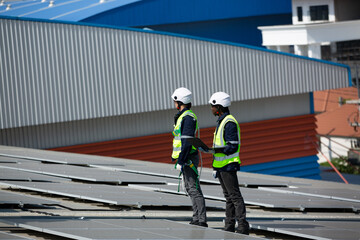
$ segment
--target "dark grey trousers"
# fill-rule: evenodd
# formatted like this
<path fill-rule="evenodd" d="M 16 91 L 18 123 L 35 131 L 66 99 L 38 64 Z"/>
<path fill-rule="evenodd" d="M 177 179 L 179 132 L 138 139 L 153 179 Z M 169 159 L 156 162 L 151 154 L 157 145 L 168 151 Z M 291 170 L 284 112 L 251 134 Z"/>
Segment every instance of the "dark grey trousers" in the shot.
<path fill-rule="evenodd" d="M 223 190 L 223 193 L 226 200 L 226 208 L 225 229 L 223 230 L 234 232 L 235 230 L 235 223 L 237 219 L 239 229 L 248 229 L 249 225 L 246 219 L 246 210 L 243 198 L 240 191 L 239 186 L 237 175 L 237 171 L 233 171 L 229 172 L 218 172 L 218 177 Z"/>
<path fill-rule="evenodd" d="M 185 187 L 186 190 L 192 202 L 193 216 L 193 221 L 196 222 L 202 222 L 206 223 L 207 221 L 205 200 L 201 189 L 199 180 L 197 179 L 197 175 L 193 169 L 188 166 L 185 165 L 183 169 L 183 176 Z M 199 162 L 198 157 L 196 162 L 196 159 L 192 159 L 193 163 L 197 168 Z"/>

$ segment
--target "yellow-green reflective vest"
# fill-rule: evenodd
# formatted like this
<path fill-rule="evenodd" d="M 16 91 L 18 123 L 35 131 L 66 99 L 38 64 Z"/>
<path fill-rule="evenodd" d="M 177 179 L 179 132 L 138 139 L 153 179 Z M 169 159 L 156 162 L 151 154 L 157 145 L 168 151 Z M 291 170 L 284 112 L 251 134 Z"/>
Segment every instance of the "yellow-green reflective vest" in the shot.
<path fill-rule="evenodd" d="M 213 142 L 213 147 L 216 148 L 224 148 L 227 144 L 224 139 L 224 128 L 227 122 L 233 122 L 237 125 L 238 135 L 238 142 L 229 142 L 232 144 L 238 144 L 238 148 L 236 152 L 230 155 L 227 155 L 223 153 L 215 153 L 213 156 L 213 167 L 216 168 L 221 168 L 227 165 L 228 164 L 235 162 L 241 163 L 239 155 L 240 149 L 240 128 L 238 123 L 235 118 L 231 115 L 227 115 L 221 122 L 216 132 L 216 130 L 215 130 Z"/>
<path fill-rule="evenodd" d="M 173 142 L 173 147 L 172 158 L 177 160 L 181 151 L 181 139 L 184 138 L 191 138 L 194 136 L 189 136 L 181 135 L 181 125 L 182 121 L 185 116 L 189 116 L 193 117 L 196 121 L 196 127 L 194 135 L 195 137 L 198 130 L 197 116 L 190 110 L 186 110 L 181 114 L 177 120 L 175 125 L 174 126 L 174 130 L 172 133 L 174 137 Z M 196 149 L 193 145 L 192 147 L 192 151 L 196 151 Z"/>

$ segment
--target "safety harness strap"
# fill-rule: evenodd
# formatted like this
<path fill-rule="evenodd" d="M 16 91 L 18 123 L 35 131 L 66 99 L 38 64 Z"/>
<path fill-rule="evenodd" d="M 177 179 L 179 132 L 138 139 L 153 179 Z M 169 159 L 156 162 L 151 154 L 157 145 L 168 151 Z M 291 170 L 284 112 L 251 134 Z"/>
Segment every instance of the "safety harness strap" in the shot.
<path fill-rule="evenodd" d="M 197 169 L 194 164 L 190 161 L 190 164 L 185 164 L 185 166 L 189 166 L 195 173 L 197 177 L 196 182 L 196 189 L 200 188 L 199 187 L 199 175 Z M 180 171 L 179 176 L 178 191 L 179 193 L 180 189 L 180 183 L 181 179 L 182 171 Z M 174 167 L 176 170 L 178 162 L 176 162 Z"/>

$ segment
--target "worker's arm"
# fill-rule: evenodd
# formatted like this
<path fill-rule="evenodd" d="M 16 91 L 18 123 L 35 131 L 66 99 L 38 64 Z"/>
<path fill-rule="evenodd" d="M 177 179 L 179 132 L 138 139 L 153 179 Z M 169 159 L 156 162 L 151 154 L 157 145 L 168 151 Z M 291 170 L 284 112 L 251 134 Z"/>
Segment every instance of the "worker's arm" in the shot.
<path fill-rule="evenodd" d="M 182 121 L 181 130 L 181 137 L 182 135 L 181 142 L 181 151 L 178 160 L 178 164 L 183 165 L 186 163 L 192 146 L 186 139 L 187 136 L 191 137 L 195 137 L 196 124 L 196 120 L 193 117 L 189 116 L 185 116 Z"/>
<path fill-rule="evenodd" d="M 224 129 L 224 139 L 227 144 L 222 150 L 222 153 L 229 155 L 235 153 L 238 149 L 238 145 L 240 144 L 240 140 L 238 138 L 238 130 L 236 124 L 233 122 L 227 122 Z"/>

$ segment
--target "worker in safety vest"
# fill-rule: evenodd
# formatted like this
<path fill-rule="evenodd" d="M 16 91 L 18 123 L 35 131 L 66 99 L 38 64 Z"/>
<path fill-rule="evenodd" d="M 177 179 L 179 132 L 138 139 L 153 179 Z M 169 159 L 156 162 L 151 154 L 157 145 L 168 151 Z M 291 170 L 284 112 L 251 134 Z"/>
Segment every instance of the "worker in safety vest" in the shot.
<path fill-rule="evenodd" d="M 249 235 L 249 225 L 246 219 L 246 210 L 243 198 L 239 186 L 237 175 L 237 173 L 240 169 L 240 160 L 239 156 L 240 148 L 240 128 L 238 123 L 234 117 L 230 114 L 229 109 L 231 102 L 230 97 L 227 93 L 221 92 L 216 92 L 211 97 L 209 101 L 211 105 L 211 110 L 214 115 L 218 116 L 217 125 L 214 135 L 213 144 L 213 176 L 219 179 L 226 202 L 226 206 L 225 231 L 235 232 Z M 239 226 L 235 229 L 236 220 Z"/>
<path fill-rule="evenodd" d="M 196 148 L 186 141 L 186 138 L 191 138 L 195 137 L 198 130 L 197 116 L 191 110 L 192 93 L 187 89 L 182 87 L 175 90 L 171 96 L 178 111 L 178 112 L 175 116 L 175 122 L 173 134 L 174 138 L 173 143 L 172 161 L 176 161 L 175 168 L 179 170 L 183 177 L 185 188 L 192 201 L 193 216 L 190 224 L 207 227 L 206 209 L 204 197 L 200 187 L 199 177 L 197 169 L 199 162 L 199 154 Z"/>

